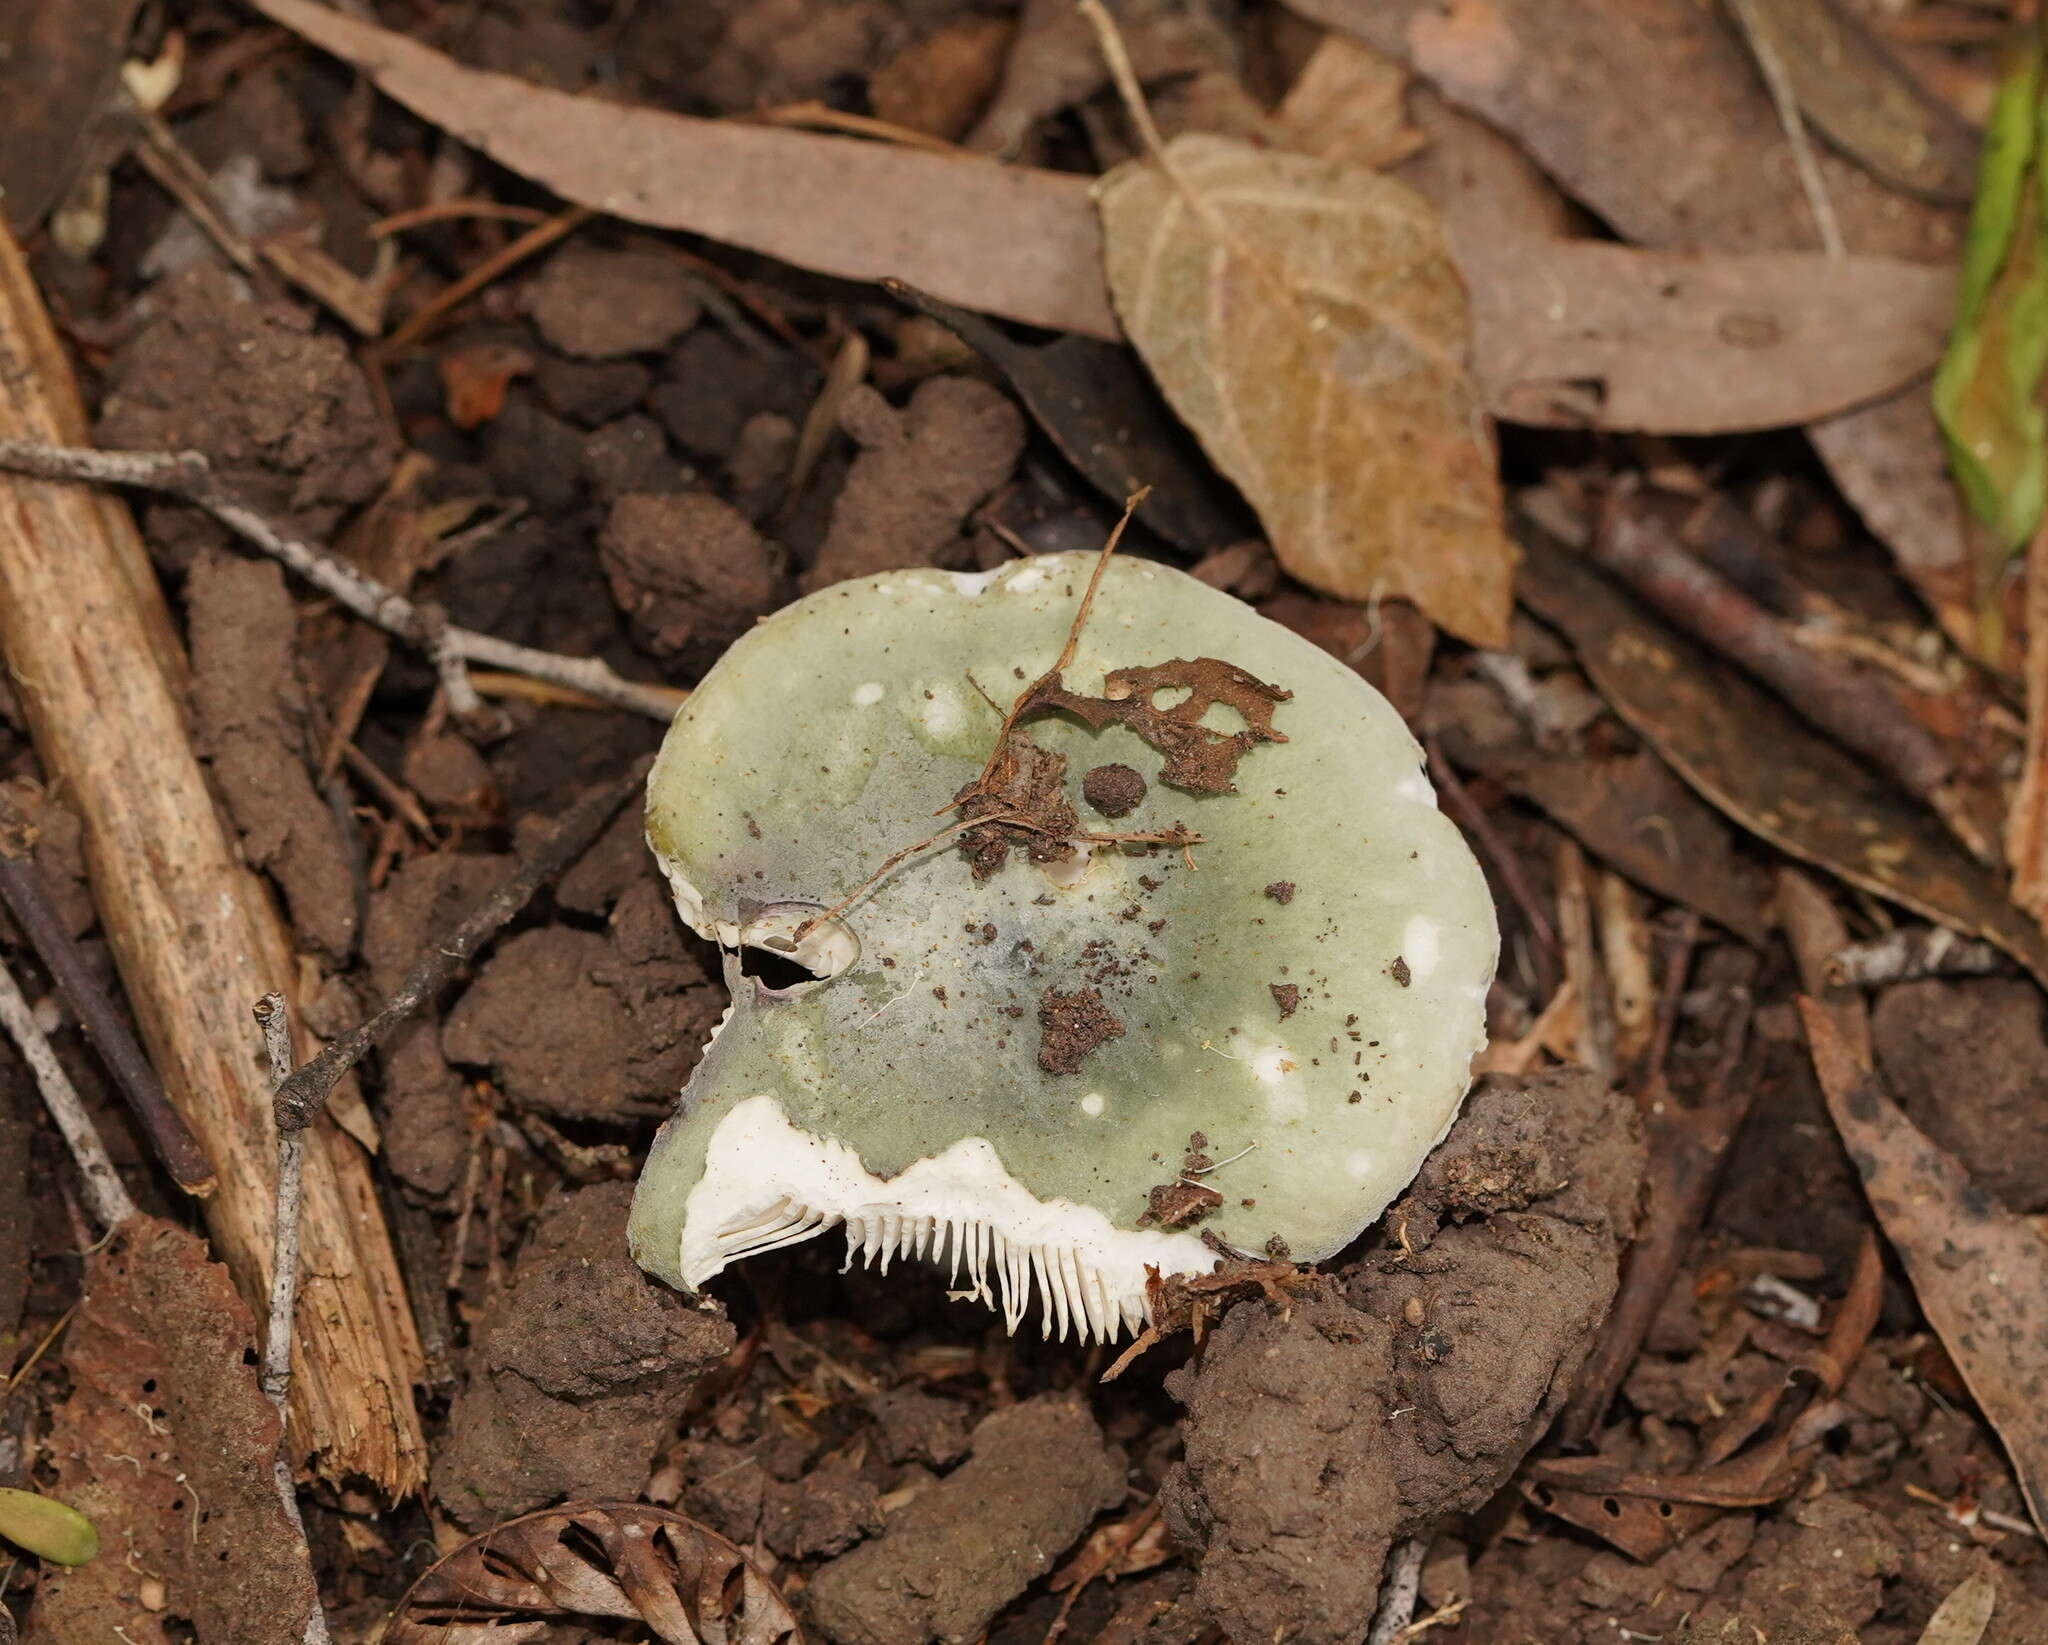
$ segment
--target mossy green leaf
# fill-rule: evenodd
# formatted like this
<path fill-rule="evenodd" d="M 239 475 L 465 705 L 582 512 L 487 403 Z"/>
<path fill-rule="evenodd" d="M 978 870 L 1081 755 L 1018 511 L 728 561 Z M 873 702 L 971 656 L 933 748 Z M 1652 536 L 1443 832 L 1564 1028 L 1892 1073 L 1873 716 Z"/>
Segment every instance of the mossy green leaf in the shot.
<path fill-rule="evenodd" d="M 81 1565 L 95 1556 L 100 1548 L 96 1531 L 89 1519 L 70 1507 L 36 1493 L 10 1488 L 0 1488 L 0 1538 L 42 1559 L 66 1566 Z"/>

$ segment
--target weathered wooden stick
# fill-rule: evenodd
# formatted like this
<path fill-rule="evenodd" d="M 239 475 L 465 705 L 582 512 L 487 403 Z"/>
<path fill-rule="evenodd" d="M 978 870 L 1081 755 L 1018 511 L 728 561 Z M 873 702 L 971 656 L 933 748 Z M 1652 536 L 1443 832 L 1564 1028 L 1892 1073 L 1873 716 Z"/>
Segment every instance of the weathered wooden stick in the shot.
<path fill-rule="evenodd" d="M 80 813 L 95 903 L 148 1046 L 170 1096 L 215 1164 L 219 1189 L 205 1207 L 212 1242 L 252 1307 L 262 1313 L 270 1271 L 277 1149 L 265 1067 L 247 1016 L 249 1001 L 292 983 L 296 968 L 277 912 L 225 833 L 189 739 L 182 696 L 184 666 L 165 604 L 132 521 L 120 500 L 71 486 L 0 477 L 0 651 L 46 771 Z M 297 1451 L 329 1479 L 359 1481 L 393 1497 L 423 1484 L 425 1452 L 410 1389 L 420 1370 L 419 1347 L 365 1157 L 345 1133 L 322 1121 L 305 1151 L 304 1264 L 292 1409 Z M 0 437 L 79 444 L 87 432 L 69 367 L 13 238 L 0 227 Z"/>

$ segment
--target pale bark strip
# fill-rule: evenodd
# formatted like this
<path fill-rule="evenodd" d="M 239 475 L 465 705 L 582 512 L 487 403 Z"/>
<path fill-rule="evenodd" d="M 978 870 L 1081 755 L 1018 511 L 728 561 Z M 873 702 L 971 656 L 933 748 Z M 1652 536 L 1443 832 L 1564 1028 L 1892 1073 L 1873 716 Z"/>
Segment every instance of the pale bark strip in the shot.
<path fill-rule="evenodd" d="M 2021 779 L 2007 819 L 2005 850 L 2013 874 L 2012 897 L 2015 904 L 2048 929 L 2048 525 L 2035 534 L 2029 549 L 2025 591 L 2027 728 Z"/>
<path fill-rule="evenodd" d="M 220 1188 L 204 1208 L 214 1246 L 252 1306 L 260 1311 L 270 1272 L 276 1156 L 266 1080 L 249 1028 L 246 1003 L 293 978 L 296 969 L 280 919 L 226 835 L 188 737 L 182 654 L 134 523 L 121 501 L 73 486 L 0 480 L 0 651 L 47 773 L 80 812 L 94 899 L 151 1056 L 170 1096 L 214 1162 Z M 327 1476 L 360 1480 L 393 1497 L 422 1486 L 426 1454 L 410 1390 L 420 1371 L 418 1343 L 364 1156 L 341 1131 L 324 1124 L 306 1149 L 304 1242 L 306 1274 L 292 1406 L 295 1448 Z M 14 241 L 0 231 L 0 437 L 77 446 L 86 432 L 68 367 Z"/>

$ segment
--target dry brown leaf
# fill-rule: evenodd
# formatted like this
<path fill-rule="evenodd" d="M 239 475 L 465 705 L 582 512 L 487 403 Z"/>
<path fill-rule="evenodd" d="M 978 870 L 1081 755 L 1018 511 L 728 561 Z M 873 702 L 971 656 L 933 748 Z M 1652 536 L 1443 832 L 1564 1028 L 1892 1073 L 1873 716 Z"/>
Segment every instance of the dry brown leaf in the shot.
<path fill-rule="evenodd" d="M 1407 93 L 1411 76 L 1402 63 L 1340 32 L 1325 34 L 1290 87 L 1272 122 L 1276 137 L 1287 148 L 1336 162 L 1389 170 L 1414 154 L 1429 139 L 1408 117 Z"/>
<path fill-rule="evenodd" d="M 1924 375 L 1938 360 L 1953 311 L 1954 270 L 1875 256 L 1817 259 L 1802 253 L 1707 255 L 1637 249 L 1588 240 L 1503 239 L 1495 225 L 1453 217 L 1446 221 L 1458 265 L 1473 293 L 1474 351 L 1489 408 L 1507 421 L 1556 426 L 1588 425 L 1702 435 L 1808 422 L 1881 399 Z"/>
<path fill-rule="evenodd" d="M 1830 141 L 1892 186 L 1941 204 L 1968 206 L 1975 192 L 1978 141 L 1960 115 L 1926 91 L 1888 52 L 1875 34 L 1835 0 L 1756 0 L 1751 13 L 1765 45 L 1780 62 L 1804 116 Z"/>
<path fill-rule="evenodd" d="M 1660 622 L 1581 559 L 1530 533 L 1517 593 L 1528 607 L 1570 639 L 1589 678 L 1621 719 L 1640 736 L 1698 793 L 1747 830 L 1788 854 L 1860 888 L 1969 935 L 1990 940 L 2040 979 L 2048 980 L 2048 943 L 2034 923 L 2011 905 L 2002 879 L 1970 857 L 1930 812 L 1807 725 L 1771 693 L 1701 646 Z"/>
<path fill-rule="evenodd" d="M 1944 1599 L 1920 1635 L 1917 1645 L 1978 1645 L 1988 1628 L 1996 1607 L 1997 1582 L 1988 1564 L 1973 1572 L 1956 1585 Z"/>
<path fill-rule="evenodd" d="M 1773 104 L 1739 37 L 1715 9 L 1689 0 L 1467 0 L 1448 8 L 1438 0 L 1290 0 L 1294 10 L 1329 26 L 1344 29 L 1406 63 L 1450 98 L 1516 139 L 1552 177 L 1629 239 L 1647 245 L 1721 252 L 1808 249 L 1819 243 Z M 1940 262 L 1960 246 L 1960 218 L 1890 190 L 1849 161 L 1824 152 L 1818 162 L 1849 249 L 1870 254 Z"/>
<path fill-rule="evenodd" d="M 70 1571 L 46 1568 L 34 1607 L 35 1636 L 56 1645 L 98 1645 L 117 1639 L 149 1645 L 196 1637 L 200 1645 L 300 1645 L 316 1598 L 307 1550 L 283 1509 L 272 1471 L 279 1445 L 279 1419 L 257 1384 L 254 1321 L 226 1273 L 196 1236 L 156 1218 L 137 1217 L 122 1225 L 88 1262 L 84 1300 L 65 1340 L 64 1359 L 73 1391 L 54 1419 L 47 1449 L 58 1470 L 58 1496 L 93 1520 L 105 1550 L 100 1557 Z"/>
<path fill-rule="evenodd" d="M 1803 250 L 1819 242 L 1770 97 L 1738 36 L 1716 9 L 1687 0 L 1466 0 L 1448 9 L 1435 0 L 1289 0 L 1302 15 L 1351 32 L 1405 62 L 1450 98 L 1516 140 L 1553 178 L 1629 240 L 1655 247 L 1716 253 Z M 1883 401 L 1836 416 L 1811 432 L 1829 471 L 1955 638 L 1970 643 L 1967 607 L 1955 605 L 1949 584 L 1969 581 L 1961 519 L 1924 389 L 1916 383 Z M 1962 215 L 1891 189 L 1848 160 L 1824 151 L 1817 158 L 1831 206 L 1851 252 L 1953 264 L 1961 246 Z"/>
<path fill-rule="evenodd" d="M 903 147 L 740 122 L 707 120 L 557 91 L 461 64 L 403 36 L 307 0 L 255 0 L 264 14 L 360 69 L 387 95 L 506 166 L 577 203 L 651 226 L 686 230 L 831 275 L 864 280 L 893 276 L 944 298 L 1030 324 L 1106 337 L 1117 334 L 1100 270 L 1098 234 L 1082 177 Z"/>
<path fill-rule="evenodd" d="M 0 206 L 13 229 L 24 237 L 64 196 L 95 157 L 86 136 L 111 108 L 124 49 L 139 0 L 17 0 L 0 13 L 0 105 L 9 111 L 0 129 Z M 114 157 L 109 151 L 97 159 L 102 167 Z"/>
<path fill-rule="evenodd" d="M 1258 512 L 1282 566 L 1305 583 L 1343 598 L 1407 597 L 1447 630 L 1482 646 L 1504 643 L 1515 553 L 1504 532 L 1494 454 L 1468 361 L 1468 301 L 1431 207 L 1409 187 L 1371 172 L 1205 136 L 1184 135 L 1166 147 L 1164 161 L 1127 162 L 1098 186 L 1110 286 L 1127 332 L 1171 404 Z"/>
<path fill-rule="evenodd" d="M 2035 1526 L 2048 1530 L 2048 1405 L 2040 1396 L 2048 1377 L 2048 1246 L 2030 1220 L 2009 1213 L 1948 1154 L 1929 1140 L 1884 1092 L 1874 1071 L 1858 1058 L 1825 1010 L 1803 997 L 1800 1002 L 1819 1082 L 1840 1135 L 1883 1230 L 1905 1265 L 1920 1306 L 2006 1450 Z"/>
<path fill-rule="evenodd" d="M 419 43 L 307 0 L 257 0 L 267 14 L 360 69 L 393 98 L 566 199 L 639 222 L 698 233 L 828 274 L 861 279 L 893 277 L 950 302 L 1057 330 L 1110 339 L 1119 334 L 1101 273 L 1102 235 L 1083 177 L 761 125 L 695 119 L 552 90 L 463 66 Z M 1489 408 L 1498 414 L 1669 433 L 1783 425 L 1839 412 L 1886 392 L 1921 363 L 1936 278 L 1877 261 L 1835 264 L 1798 253 L 1766 263 L 1714 256 L 1684 261 L 1595 243 L 1554 244 L 1520 222 L 1503 226 L 1497 189 L 1480 191 L 1479 232 L 1461 236 L 1461 269 L 1474 298 L 1473 366 Z M 1408 165 L 1453 197 L 1471 164 L 1452 164 L 1442 135 Z M 1575 397 L 1550 385 L 1600 385 Z M 1830 329 L 1813 321 L 1834 304 Z M 1677 276 L 1688 301 L 1668 292 Z"/>
<path fill-rule="evenodd" d="M 419 1578 L 394 1610 L 383 1635 L 393 1645 L 515 1645 L 543 1634 L 551 1620 L 569 1618 L 629 1619 L 644 1624 L 650 1635 L 672 1643 L 715 1641 L 728 1645 L 796 1645 L 802 1637 L 786 1600 L 757 1564 L 730 1541 L 672 1510 L 640 1503 L 577 1501 L 506 1522 L 460 1544 Z"/>

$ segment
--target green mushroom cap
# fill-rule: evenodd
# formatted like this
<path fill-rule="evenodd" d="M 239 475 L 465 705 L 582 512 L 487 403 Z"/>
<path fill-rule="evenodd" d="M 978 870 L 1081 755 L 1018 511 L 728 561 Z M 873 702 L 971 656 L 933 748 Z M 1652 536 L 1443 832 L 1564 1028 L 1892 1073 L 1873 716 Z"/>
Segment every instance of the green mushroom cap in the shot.
<path fill-rule="evenodd" d="M 694 1290 L 735 1259 L 843 1227 L 850 1259 L 934 1258 L 1017 1326 L 1036 1290 L 1048 1329 L 1105 1339 L 1144 1323 L 1147 1272 L 1206 1272 L 1222 1248 L 1320 1261 L 1349 1243 L 1406 1186 L 1457 1113 L 1478 1048 L 1498 939 L 1490 897 L 1468 846 L 1436 807 L 1419 748 L 1387 701 L 1342 663 L 1231 597 L 1155 563 L 1111 559 L 1061 680 L 1069 700 L 1147 697 L 1162 712 L 1185 697 L 1235 760 L 1199 781 L 1126 713 L 1041 712 L 1019 726 L 1053 809 L 1071 807 L 1067 838 L 996 824 L 934 840 L 998 746 L 1011 700 L 1055 665 L 1094 567 L 1092 555 L 1023 559 L 983 575 L 911 570 L 841 583 L 789 606 L 735 643 L 676 716 L 650 780 L 647 831 L 686 922 L 723 946 L 733 1005 L 656 1142 L 636 1194 L 630 1234 L 637 1261 L 663 1280 Z M 1217 670 L 1248 687 L 1201 708 Z M 1134 833 L 1194 844 L 1080 838 Z M 1154 682 L 1188 677 L 1198 695 Z"/>

